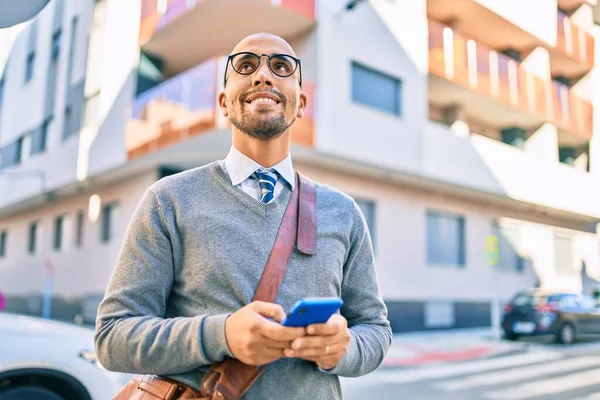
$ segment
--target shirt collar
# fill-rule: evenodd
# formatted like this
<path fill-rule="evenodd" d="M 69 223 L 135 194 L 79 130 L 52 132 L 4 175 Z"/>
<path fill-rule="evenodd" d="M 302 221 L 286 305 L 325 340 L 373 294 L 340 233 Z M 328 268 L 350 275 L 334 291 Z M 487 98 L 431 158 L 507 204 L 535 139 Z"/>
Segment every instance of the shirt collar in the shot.
<path fill-rule="evenodd" d="M 247 179 L 258 169 L 264 167 L 242 153 L 233 146 L 231 148 L 225 160 L 225 167 L 230 177 L 233 186 L 237 186 Z M 290 153 L 286 158 L 271 168 L 277 171 L 282 178 L 289 184 L 292 190 L 295 188 L 295 174 Z"/>

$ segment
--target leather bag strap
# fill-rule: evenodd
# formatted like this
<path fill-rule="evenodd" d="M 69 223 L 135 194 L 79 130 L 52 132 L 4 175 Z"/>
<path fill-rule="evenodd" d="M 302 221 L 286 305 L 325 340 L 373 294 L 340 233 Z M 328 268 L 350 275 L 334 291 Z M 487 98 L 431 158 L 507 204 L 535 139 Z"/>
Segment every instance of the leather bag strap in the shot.
<path fill-rule="evenodd" d="M 275 302 L 290 258 L 295 244 L 299 252 L 308 255 L 315 255 L 317 250 L 316 225 L 316 193 L 314 184 L 311 180 L 296 172 L 296 184 L 289 201 L 277 233 L 273 247 L 254 295 L 253 301 Z M 267 366 L 256 367 L 244 364 L 238 360 L 229 358 L 212 366 L 205 376 L 202 383 L 202 391 L 204 395 L 211 399 L 239 400 L 243 395 L 262 373 Z"/>

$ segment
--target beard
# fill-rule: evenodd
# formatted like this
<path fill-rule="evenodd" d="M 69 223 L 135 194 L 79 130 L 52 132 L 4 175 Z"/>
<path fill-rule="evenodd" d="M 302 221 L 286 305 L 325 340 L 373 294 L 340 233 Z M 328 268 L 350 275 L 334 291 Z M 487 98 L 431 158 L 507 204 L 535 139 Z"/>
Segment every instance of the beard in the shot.
<path fill-rule="evenodd" d="M 263 141 L 267 141 L 275 139 L 281 136 L 294 122 L 295 118 L 288 122 L 285 117 L 285 111 L 287 110 L 288 102 L 284 97 L 278 93 L 274 93 L 282 100 L 279 104 L 283 110 L 276 113 L 267 109 L 259 109 L 252 112 L 247 110 L 248 105 L 245 100 L 249 94 L 242 98 L 240 112 L 230 115 L 230 120 L 231 124 L 241 131 L 253 138 Z M 291 108 L 294 109 L 296 103 L 293 99 L 290 103 Z"/>

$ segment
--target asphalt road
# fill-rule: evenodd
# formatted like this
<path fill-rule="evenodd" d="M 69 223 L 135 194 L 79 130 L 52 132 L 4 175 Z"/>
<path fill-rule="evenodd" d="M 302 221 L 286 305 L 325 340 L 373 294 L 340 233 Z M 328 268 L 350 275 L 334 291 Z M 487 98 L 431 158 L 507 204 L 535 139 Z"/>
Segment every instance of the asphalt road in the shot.
<path fill-rule="evenodd" d="M 341 379 L 345 400 L 374 399 L 387 400 L 526 400 L 600 400 L 600 337 L 581 339 L 569 346 L 528 340 L 529 345 L 525 351 L 495 358 L 449 363 L 413 368 L 383 368 L 369 375 L 356 379 Z"/>

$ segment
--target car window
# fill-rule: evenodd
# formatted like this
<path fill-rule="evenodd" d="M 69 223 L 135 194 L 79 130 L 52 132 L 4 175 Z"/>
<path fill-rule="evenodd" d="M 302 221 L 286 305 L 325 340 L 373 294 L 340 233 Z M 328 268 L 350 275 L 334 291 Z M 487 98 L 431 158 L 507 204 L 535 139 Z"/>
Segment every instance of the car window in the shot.
<path fill-rule="evenodd" d="M 552 295 L 548 297 L 548 303 L 563 308 L 575 308 L 579 307 L 579 303 L 576 295 L 566 294 L 562 294 L 558 295 Z"/>
<path fill-rule="evenodd" d="M 544 298 L 540 296 L 535 296 L 523 294 L 521 294 L 516 296 L 513 300 L 512 304 L 517 307 L 522 306 L 528 306 L 535 307 L 543 302 Z"/>
<path fill-rule="evenodd" d="M 599 303 L 593 297 L 586 293 L 582 293 L 579 300 L 580 306 L 583 308 L 593 308 Z"/>

